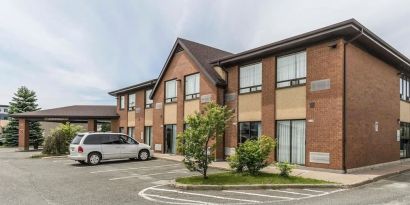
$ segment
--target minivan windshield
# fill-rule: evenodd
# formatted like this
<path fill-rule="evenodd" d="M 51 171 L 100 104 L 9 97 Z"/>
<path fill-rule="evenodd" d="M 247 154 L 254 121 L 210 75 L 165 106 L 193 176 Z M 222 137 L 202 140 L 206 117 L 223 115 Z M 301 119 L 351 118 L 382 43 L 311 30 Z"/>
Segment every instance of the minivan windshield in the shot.
<path fill-rule="evenodd" d="M 79 144 L 84 135 L 78 135 L 72 140 L 71 144 Z"/>

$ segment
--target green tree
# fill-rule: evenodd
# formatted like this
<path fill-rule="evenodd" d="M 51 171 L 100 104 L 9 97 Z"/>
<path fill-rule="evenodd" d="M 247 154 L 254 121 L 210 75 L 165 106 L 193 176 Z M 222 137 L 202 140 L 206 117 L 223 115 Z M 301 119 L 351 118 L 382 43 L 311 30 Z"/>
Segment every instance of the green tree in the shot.
<path fill-rule="evenodd" d="M 183 154 L 184 158 L 183 162 L 190 171 L 197 171 L 201 173 L 206 180 L 207 178 L 207 172 L 209 164 L 214 160 L 213 154 L 214 152 L 215 143 L 210 148 L 210 142 L 214 142 L 219 141 L 222 136 L 226 126 L 232 115 L 232 111 L 225 106 L 221 106 L 215 103 L 209 103 L 204 109 L 203 113 L 196 113 L 188 117 L 185 122 L 188 125 L 184 132 L 178 135 L 178 147 L 177 145 L 178 152 Z"/>
<path fill-rule="evenodd" d="M 44 145 L 43 153 L 46 154 L 64 154 L 68 153 L 69 145 L 72 140 L 79 132 L 83 131 L 82 127 L 78 125 L 73 125 L 68 122 L 64 124 L 60 124 L 57 128 L 53 129 L 51 135 L 46 137 Z"/>
<path fill-rule="evenodd" d="M 19 113 L 37 111 L 41 109 L 38 107 L 36 93 L 24 86 L 21 86 L 14 95 L 10 104 L 9 114 L 15 114 Z M 18 146 L 18 131 L 19 133 L 18 124 L 18 119 L 13 118 L 9 117 L 9 122 L 4 131 L 4 135 L 6 139 L 5 144 L 8 146 Z M 29 122 L 29 144 L 34 146 L 35 150 L 40 145 L 43 143 L 44 139 L 42 133 L 43 131 L 39 122 Z"/>
<path fill-rule="evenodd" d="M 107 122 L 103 122 L 101 125 L 101 132 L 107 132 L 111 131 L 111 123 Z"/>

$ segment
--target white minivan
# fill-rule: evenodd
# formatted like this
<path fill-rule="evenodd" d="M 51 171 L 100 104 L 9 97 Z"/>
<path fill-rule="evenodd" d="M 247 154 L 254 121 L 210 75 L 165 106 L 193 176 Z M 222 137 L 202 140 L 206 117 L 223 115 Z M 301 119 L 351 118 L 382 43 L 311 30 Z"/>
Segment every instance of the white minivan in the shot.
<path fill-rule="evenodd" d="M 154 156 L 150 146 L 142 143 L 140 143 L 124 134 L 120 133 L 79 133 L 72 141 L 69 148 L 70 154 L 68 158 L 79 162 L 83 164 L 87 163 L 90 165 L 95 165 L 99 164 L 102 160 L 127 158 L 132 159 L 147 160 Z"/>

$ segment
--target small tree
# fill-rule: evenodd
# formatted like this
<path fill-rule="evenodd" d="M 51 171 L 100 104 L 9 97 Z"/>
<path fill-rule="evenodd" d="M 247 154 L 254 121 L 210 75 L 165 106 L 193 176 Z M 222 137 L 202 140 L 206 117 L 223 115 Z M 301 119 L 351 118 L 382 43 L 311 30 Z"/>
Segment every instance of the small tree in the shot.
<path fill-rule="evenodd" d="M 221 106 L 215 103 L 209 103 L 204 109 L 203 113 L 196 113 L 188 117 L 186 121 L 187 127 L 184 132 L 178 135 L 178 144 L 177 148 L 179 152 L 183 154 L 184 158 L 183 162 L 190 171 L 197 171 L 201 173 L 206 180 L 207 178 L 207 174 L 208 166 L 214 159 L 211 153 L 213 153 L 215 144 L 211 147 L 209 145 L 211 141 L 219 141 L 225 129 L 227 123 L 232 115 L 232 111 L 225 106 Z"/>
<path fill-rule="evenodd" d="M 273 151 L 275 146 L 275 142 L 272 138 L 268 136 L 263 135 L 256 140 L 248 140 L 242 144 L 236 149 L 236 153 L 232 156 L 228 158 L 229 164 L 231 168 L 236 170 L 237 172 L 241 172 L 246 171 L 252 175 L 258 175 L 259 171 L 268 165 L 268 161 L 269 155 Z"/>
<path fill-rule="evenodd" d="M 83 129 L 82 127 L 77 125 L 73 125 L 69 123 L 64 123 L 66 124 L 60 124 L 59 126 L 52 130 L 52 132 L 50 136 L 46 137 L 44 145 L 43 153 L 46 154 L 64 154 L 68 153 L 69 145 L 74 137 L 78 134 L 77 133 L 82 131 Z"/>
<path fill-rule="evenodd" d="M 111 128 L 111 123 L 107 122 L 105 122 L 101 124 L 101 132 L 107 132 L 112 131 Z"/>
<path fill-rule="evenodd" d="M 21 86 L 14 95 L 10 104 L 9 114 L 14 114 L 19 113 L 37 111 L 41 109 L 38 107 L 36 93 L 24 86 Z M 5 144 L 8 146 L 18 146 L 18 135 L 19 129 L 18 127 L 19 123 L 17 119 L 9 117 L 9 122 L 4 131 L 4 135 L 6 139 Z M 43 131 L 39 122 L 29 122 L 29 144 L 34 146 L 35 150 L 42 144 L 44 139 L 42 133 Z"/>

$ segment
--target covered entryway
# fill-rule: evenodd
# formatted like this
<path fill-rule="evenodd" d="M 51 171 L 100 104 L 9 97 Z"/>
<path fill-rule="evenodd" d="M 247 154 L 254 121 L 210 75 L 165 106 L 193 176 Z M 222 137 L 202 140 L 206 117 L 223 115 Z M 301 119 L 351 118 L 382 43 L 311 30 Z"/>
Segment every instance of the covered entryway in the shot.
<path fill-rule="evenodd" d="M 116 111 L 116 106 L 96 105 L 76 105 L 72 106 L 50 109 L 31 112 L 21 113 L 10 115 L 12 117 L 18 119 L 19 123 L 19 133 L 18 146 L 19 150 L 29 150 L 29 128 L 28 121 L 38 121 L 59 122 L 63 123 L 67 122 L 78 123 L 87 123 L 88 131 L 97 131 L 97 124 L 100 122 L 104 122 L 111 121 L 111 130 L 114 131 L 118 130 L 118 120 L 119 116 Z"/>

